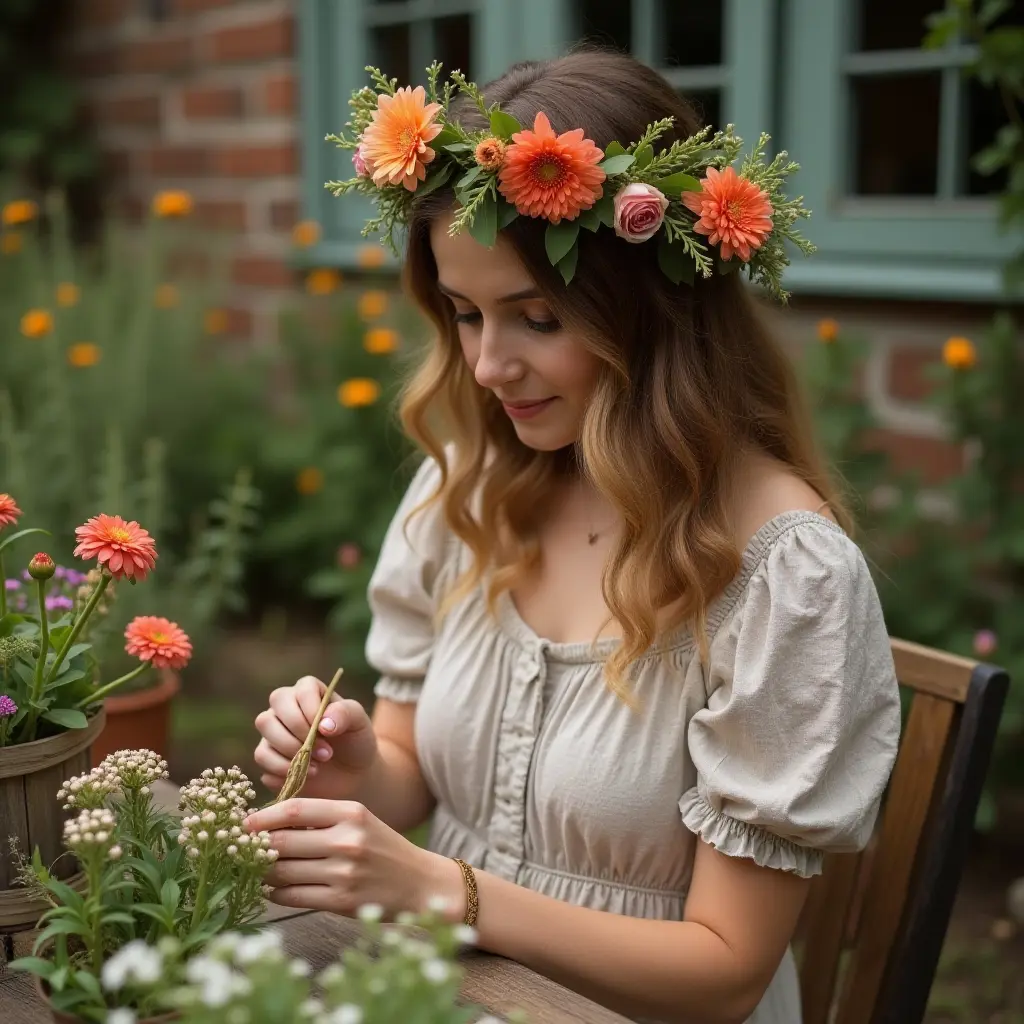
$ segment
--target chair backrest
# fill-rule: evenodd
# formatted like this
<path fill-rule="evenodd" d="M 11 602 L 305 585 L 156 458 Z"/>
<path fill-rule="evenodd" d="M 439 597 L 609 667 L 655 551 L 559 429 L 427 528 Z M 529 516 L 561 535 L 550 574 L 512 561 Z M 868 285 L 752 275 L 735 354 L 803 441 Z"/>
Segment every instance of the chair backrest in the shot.
<path fill-rule="evenodd" d="M 897 677 L 910 704 L 895 765 L 872 841 L 863 853 L 827 856 L 823 873 L 813 882 L 797 938 L 804 1024 L 918 1024 L 922 1020 L 961 875 L 1009 681 L 1002 669 L 894 638 L 892 645 Z"/>

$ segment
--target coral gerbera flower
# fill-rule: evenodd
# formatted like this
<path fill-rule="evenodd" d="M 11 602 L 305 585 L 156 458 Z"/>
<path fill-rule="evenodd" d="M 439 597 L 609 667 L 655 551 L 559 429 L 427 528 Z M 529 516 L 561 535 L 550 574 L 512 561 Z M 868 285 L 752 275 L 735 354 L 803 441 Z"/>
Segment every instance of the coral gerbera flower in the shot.
<path fill-rule="evenodd" d="M 107 570 L 115 579 L 144 580 L 148 572 L 154 568 L 157 556 L 154 541 L 148 532 L 135 521 L 127 522 L 119 516 L 101 514 L 88 520 L 85 524 L 76 528 L 76 537 L 79 543 L 74 550 L 74 556 L 86 559 L 96 558 L 99 565 Z"/>
<path fill-rule="evenodd" d="M 0 493 L 0 529 L 13 525 L 17 522 L 23 511 L 17 505 L 14 499 L 8 494 L 4 493 Z"/>
<path fill-rule="evenodd" d="M 426 176 L 426 165 L 433 161 L 436 153 L 427 145 L 442 131 L 442 125 L 432 120 L 441 107 L 440 103 L 426 103 L 426 93 L 422 85 L 414 89 L 407 86 L 398 89 L 393 96 L 382 94 L 378 96 L 378 108 L 371 123 L 360 135 L 361 151 L 364 159 L 372 170 L 372 179 L 376 185 L 401 184 L 412 192 Z"/>
<path fill-rule="evenodd" d="M 543 217 L 556 225 L 563 219 L 571 220 L 590 207 L 601 197 L 606 173 L 597 166 L 605 154 L 592 141 L 583 137 L 583 129 L 576 129 L 556 136 L 545 113 L 538 111 L 532 131 L 526 130 L 513 134 L 499 175 L 500 191 L 519 213 L 528 216 Z"/>
<path fill-rule="evenodd" d="M 136 616 L 125 629 L 126 652 L 130 655 L 149 662 L 158 669 L 169 668 L 175 670 L 183 669 L 188 663 L 192 654 L 192 646 L 188 636 L 177 624 L 163 617 L 151 616 Z"/>
<path fill-rule="evenodd" d="M 709 166 L 706 177 L 701 182 L 703 192 L 683 192 L 681 199 L 686 207 L 700 216 L 693 229 L 708 236 L 711 244 L 721 243 L 720 252 L 722 259 L 728 261 L 737 252 L 743 261 L 750 261 L 752 251 L 759 248 L 772 230 L 771 216 L 773 208 L 766 193 L 751 181 L 736 174 L 734 168 L 730 166 L 723 171 Z"/>

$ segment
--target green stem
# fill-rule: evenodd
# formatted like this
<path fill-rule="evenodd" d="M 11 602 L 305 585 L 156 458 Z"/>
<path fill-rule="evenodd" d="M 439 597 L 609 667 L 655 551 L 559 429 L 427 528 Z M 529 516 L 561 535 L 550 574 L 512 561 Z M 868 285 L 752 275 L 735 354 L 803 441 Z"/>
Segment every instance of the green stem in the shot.
<path fill-rule="evenodd" d="M 101 687 L 93 693 L 79 702 L 78 708 L 84 708 L 103 699 L 111 692 L 122 685 L 138 677 L 152 665 L 149 661 L 144 661 L 130 672 Z"/>
<path fill-rule="evenodd" d="M 194 931 L 201 920 L 201 914 L 205 909 L 206 886 L 207 876 L 208 860 L 204 850 L 202 862 L 200 869 L 195 898 L 192 914 L 190 919 L 189 932 Z"/>
<path fill-rule="evenodd" d="M 4 617 L 7 613 L 6 580 L 3 553 L 0 551 L 0 618 Z"/>
<path fill-rule="evenodd" d="M 111 577 L 104 571 L 81 614 L 76 621 L 57 654 L 54 662 L 46 678 L 47 683 L 51 682 L 58 674 L 63 662 L 82 629 L 98 603 L 110 581 Z"/>
<path fill-rule="evenodd" d="M 49 649 L 49 636 L 47 610 L 45 603 L 46 580 L 37 580 L 37 594 L 39 613 L 40 637 L 40 649 L 36 665 L 32 696 L 32 701 L 37 702 L 42 695 L 43 685 L 44 669 Z"/>
<path fill-rule="evenodd" d="M 99 976 L 103 960 L 103 950 L 101 917 L 103 908 L 100 896 L 102 871 L 102 865 L 96 856 L 94 851 L 90 851 L 86 867 L 88 879 L 88 897 L 84 909 L 90 920 L 89 936 L 87 940 L 89 957 L 95 975 Z"/>

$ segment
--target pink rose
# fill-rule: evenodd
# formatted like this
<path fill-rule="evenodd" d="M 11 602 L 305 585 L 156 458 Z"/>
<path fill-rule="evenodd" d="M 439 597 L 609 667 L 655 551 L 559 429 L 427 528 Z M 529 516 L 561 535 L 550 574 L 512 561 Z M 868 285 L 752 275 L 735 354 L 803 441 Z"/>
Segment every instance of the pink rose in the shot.
<path fill-rule="evenodd" d="M 365 156 L 363 144 L 360 143 L 356 148 L 352 157 L 352 161 L 356 174 L 361 177 L 369 177 L 372 173 L 372 169 Z"/>
<path fill-rule="evenodd" d="M 623 187 L 614 197 L 614 227 L 617 235 L 632 243 L 639 243 L 649 240 L 659 229 L 664 219 L 664 213 L 668 205 L 668 200 L 663 193 L 653 186 L 644 183 L 634 182 Z"/>

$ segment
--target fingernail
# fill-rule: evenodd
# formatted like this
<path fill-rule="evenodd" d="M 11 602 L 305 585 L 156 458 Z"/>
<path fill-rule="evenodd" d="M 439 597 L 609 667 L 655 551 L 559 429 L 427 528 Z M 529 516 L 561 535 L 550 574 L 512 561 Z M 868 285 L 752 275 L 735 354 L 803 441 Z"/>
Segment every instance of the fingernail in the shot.
<path fill-rule="evenodd" d="M 335 731 L 336 725 L 332 719 L 328 718 L 324 718 L 320 724 L 320 731 L 330 733 Z"/>
<path fill-rule="evenodd" d="M 330 758 L 330 750 L 326 747 L 318 747 L 314 753 L 317 760 L 324 761 Z"/>

